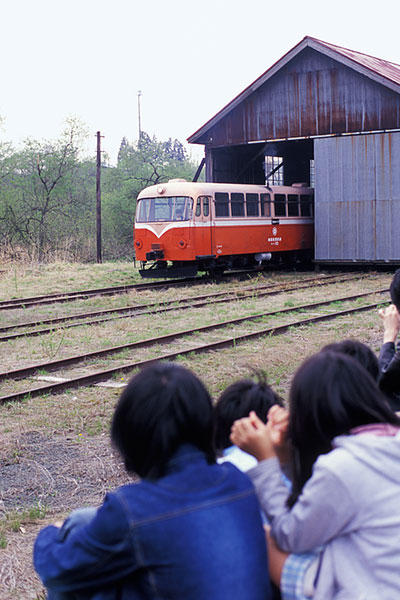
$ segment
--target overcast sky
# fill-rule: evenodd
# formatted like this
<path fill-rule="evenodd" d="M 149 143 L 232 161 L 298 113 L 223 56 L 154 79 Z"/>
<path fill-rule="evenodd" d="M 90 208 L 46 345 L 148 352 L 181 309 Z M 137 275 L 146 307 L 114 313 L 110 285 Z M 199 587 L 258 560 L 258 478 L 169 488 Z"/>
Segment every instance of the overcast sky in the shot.
<path fill-rule="evenodd" d="M 400 64 L 399 23 L 400 2 L 384 0 L 370 4 L 364 0 L 274 0 L 0 0 L 1 13 L 0 38 L 1 59 L 0 116 L 4 119 L 0 134 L 0 139 L 12 141 L 16 145 L 26 138 L 49 139 L 58 137 L 66 117 L 75 116 L 87 124 L 93 140 L 91 148 L 95 151 L 95 131 L 100 130 L 104 136 L 103 146 L 114 163 L 123 135 L 133 142 L 138 137 L 138 91 L 142 90 L 141 103 L 142 129 L 162 139 L 177 138 L 183 141 L 306 35 L 395 62 Z M 201 156 L 202 147 L 194 146 L 193 158 Z"/>

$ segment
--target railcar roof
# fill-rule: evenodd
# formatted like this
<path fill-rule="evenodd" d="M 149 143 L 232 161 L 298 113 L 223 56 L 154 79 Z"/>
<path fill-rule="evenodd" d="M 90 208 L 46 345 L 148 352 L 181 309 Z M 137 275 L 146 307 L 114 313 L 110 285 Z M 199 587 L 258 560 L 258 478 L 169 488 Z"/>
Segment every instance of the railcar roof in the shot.
<path fill-rule="evenodd" d="M 219 183 L 203 182 L 171 181 L 166 183 L 162 183 L 148 187 L 142 190 L 138 196 L 138 199 L 152 197 L 175 196 L 191 196 L 206 195 L 211 193 L 227 191 L 248 193 L 253 191 L 255 193 L 268 193 L 268 191 L 287 193 L 306 192 L 314 189 L 307 186 L 278 186 L 274 185 L 270 186 L 265 185 L 245 184 Z M 160 192 L 161 188 L 164 191 Z"/>

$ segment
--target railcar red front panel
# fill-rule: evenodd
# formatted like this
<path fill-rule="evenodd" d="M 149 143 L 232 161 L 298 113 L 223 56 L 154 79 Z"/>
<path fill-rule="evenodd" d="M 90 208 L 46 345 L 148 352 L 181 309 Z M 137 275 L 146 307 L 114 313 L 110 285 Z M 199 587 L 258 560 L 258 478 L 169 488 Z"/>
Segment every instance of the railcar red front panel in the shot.
<path fill-rule="evenodd" d="M 189 222 L 181 223 L 165 223 L 161 224 L 153 223 L 138 223 L 135 227 L 135 237 L 136 259 L 142 261 L 146 261 L 146 253 L 155 249 L 163 251 L 164 256 L 164 260 L 175 261 L 180 260 L 186 261 L 195 259 L 194 247 L 192 237 L 192 224 Z"/>

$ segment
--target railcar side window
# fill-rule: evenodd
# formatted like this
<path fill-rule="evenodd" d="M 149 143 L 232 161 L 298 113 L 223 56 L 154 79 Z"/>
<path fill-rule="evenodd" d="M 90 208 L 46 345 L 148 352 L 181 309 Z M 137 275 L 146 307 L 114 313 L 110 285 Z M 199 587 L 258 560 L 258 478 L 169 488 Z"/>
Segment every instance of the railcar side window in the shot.
<path fill-rule="evenodd" d="M 244 194 L 242 193 L 236 193 L 232 192 L 231 195 L 231 216 L 234 217 L 239 217 L 244 216 Z"/>
<path fill-rule="evenodd" d="M 286 216 L 286 196 L 283 194 L 275 194 L 274 199 L 274 207 L 275 217 L 279 217 Z"/>
<path fill-rule="evenodd" d="M 196 216 L 200 216 L 201 214 L 201 206 L 202 208 L 202 213 L 204 217 L 208 217 L 209 215 L 209 197 L 205 196 L 199 196 L 198 200 L 197 201 L 198 203 L 196 207 Z"/>
<path fill-rule="evenodd" d="M 297 194 L 289 194 L 288 197 L 288 216 L 299 216 L 299 199 Z"/>
<path fill-rule="evenodd" d="M 314 216 L 313 215 L 313 200 L 312 196 L 308 195 L 301 195 L 300 198 L 300 212 L 301 216 L 310 217 Z"/>
<path fill-rule="evenodd" d="M 247 194 L 246 195 L 246 210 L 247 216 L 259 216 L 258 194 L 254 193 L 249 193 Z"/>
<path fill-rule="evenodd" d="M 270 217 L 271 215 L 271 197 L 269 193 L 265 193 L 267 194 L 262 194 L 260 195 L 261 205 L 261 216 L 265 216 Z"/>
<path fill-rule="evenodd" d="M 229 194 L 224 192 L 215 192 L 215 217 L 229 217 Z"/>

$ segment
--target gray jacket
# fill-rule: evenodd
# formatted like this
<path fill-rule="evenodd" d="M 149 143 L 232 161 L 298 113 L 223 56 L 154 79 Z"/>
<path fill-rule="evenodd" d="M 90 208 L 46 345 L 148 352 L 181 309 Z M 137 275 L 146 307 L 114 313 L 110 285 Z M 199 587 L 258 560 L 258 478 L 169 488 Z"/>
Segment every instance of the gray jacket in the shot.
<path fill-rule="evenodd" d="M 400 597 L 400 433 L 395 436 L 378 436 L 366 433 L 357 435 L 341 436 L 334 440 L 335 449 L 317 459 L 311 477 L 304 487 L 302 493 L 290 511 L 286 506 L 287 490 L 282 483 L 278 459 L 267 459 L 248 472 L 256 487 L 260 502 L 270 521 L 273 535 L 282 549 L 289 552 L 300 553 L 326 543 L 326 547 L 321 556 L 316 585 L 315 600 L 395 600 Z"/>

